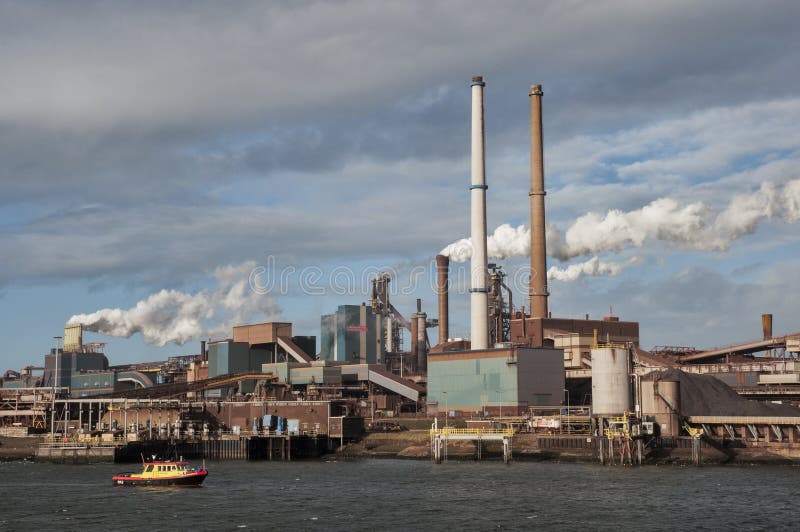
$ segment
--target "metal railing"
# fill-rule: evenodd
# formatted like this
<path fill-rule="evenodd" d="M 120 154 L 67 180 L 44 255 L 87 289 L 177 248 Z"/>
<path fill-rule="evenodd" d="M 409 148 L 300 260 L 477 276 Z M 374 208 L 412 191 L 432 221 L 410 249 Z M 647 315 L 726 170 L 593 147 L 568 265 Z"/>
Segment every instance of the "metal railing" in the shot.
<path fill-rule="evenodd" d="M 451 436 L 507 436 L 511 437 L 515 434 L 513 428 L 505 429 L 475 428 L 459 428 L 443 427 L 436 429 L 430 429 L 431 436 Z"/>

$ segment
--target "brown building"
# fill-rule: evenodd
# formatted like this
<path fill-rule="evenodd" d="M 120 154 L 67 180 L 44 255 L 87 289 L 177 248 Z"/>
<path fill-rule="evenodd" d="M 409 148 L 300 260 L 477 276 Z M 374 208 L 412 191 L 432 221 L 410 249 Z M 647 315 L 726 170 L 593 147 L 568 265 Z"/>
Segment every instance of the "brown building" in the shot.
<path fill-rule="evenodd" d="M 558 318 L 538 318 L 524 317 L 518 312 L 510 323 L 511 340 L 514 344 L 533 347 L 546 345 L 556 347 L 564 350 L 565 367 L 569 369 L 585 367 L 590 367 L 591 349 L 595 342 L 595 338 L 602 343 L 628 344 L 632 343 L 635 347 L 639 347 L 639 322 L 620 321 L 618 317 L 606 317 L 602 320 Z"/>

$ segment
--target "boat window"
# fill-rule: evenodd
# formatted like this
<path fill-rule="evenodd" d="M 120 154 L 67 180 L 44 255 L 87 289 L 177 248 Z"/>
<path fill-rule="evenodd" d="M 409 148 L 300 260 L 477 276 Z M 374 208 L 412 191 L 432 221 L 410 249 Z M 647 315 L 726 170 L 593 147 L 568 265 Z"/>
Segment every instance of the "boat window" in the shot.
<path fill-rule="evenodd" d="M 146 472 L 152 472 L 153 470 L 153 465 L 151 464 L 152 465 L 148 465 L 146 469 Z"/>

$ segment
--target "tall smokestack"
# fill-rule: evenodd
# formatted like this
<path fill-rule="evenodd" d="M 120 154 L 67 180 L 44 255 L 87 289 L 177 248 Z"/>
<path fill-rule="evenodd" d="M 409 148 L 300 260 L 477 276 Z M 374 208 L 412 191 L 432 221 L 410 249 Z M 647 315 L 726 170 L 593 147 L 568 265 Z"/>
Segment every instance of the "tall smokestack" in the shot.
<path fill-rule="evenodd" d="M 488 345 L 488 305 L 486 284 L 488 272 L 487 267 L 486 202 L 484 135 L 484 104 L 483 93 L 485 84 L 481 76 L 472 77 L 471 89 L 472 93 L 471 153 L 471 240 L 473 247 L 471 262 L 471 349 L 486 349 Z"/>
<path fill-rule="evenodd" d="M 448 291 L 449 265 L 449 257 L 442 255 L 436 255 L 437 275 L 438 309 L 438 331 L 439 337 L 438 344 L 444 344 L 449 338 L 449 295 Z"/>
<path fill-rule="evenodd" d="M 530 259 L 531 275 L 529 289 L 531 318 L 546 318 L 548 314 L 548 296 L 546 268 L 545 211 L 545 200 L 543 150 L 541 98 L 543 94 L 541 85 L 531 85 L 529 94 L 530 100 L 530 122 L 531 134 L 530 165 L 530 239 Z"/>
<path fill-rule="evenodd" d="M 200 349 L 201 361 L 207 361 L 206 352 L 206 342 L 201 340 L 200 345 Z"/>

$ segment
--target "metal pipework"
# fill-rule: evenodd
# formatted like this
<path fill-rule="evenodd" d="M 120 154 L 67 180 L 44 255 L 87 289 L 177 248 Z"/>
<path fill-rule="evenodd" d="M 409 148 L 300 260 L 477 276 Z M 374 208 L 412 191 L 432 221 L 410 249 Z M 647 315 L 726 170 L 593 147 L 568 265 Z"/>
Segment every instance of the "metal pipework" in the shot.
<path fill-rule="evenodd" d="M 440 344 L 447 342 L 449 338 L 449 261 L 449 257 L 442 255 L 436 255 L 437 275 L 438 311 L 438 333 L 439 337 L 438 342 Z"/>
<path fill-rule="evenodd" d="M 543 94 L 541 85 L 530 86 L 530 128 L 531 132 L 530 165 L 530 259 L 531 275 L 529 287 L 530 306 L 531 318 L 546 318 L 548 314 L 548 298 L 546 260 L 545 198 L 543 152 L 542 113 L 541 99 Z"/>
<path fill-rule="evenodd" d="M 488 345 L 488 324 L 487 273 L 486 198 L 484 130 L 484 104 L 483 93 L 485 84 L 481 76 L 472 77 L 471 90 L 472 96 L 471 145 L 471 240 L 472 244 L 471 271 L 471 349 L 486 349 Z"/>

